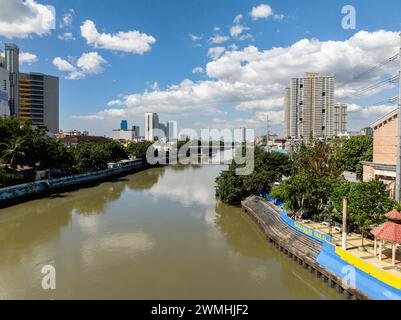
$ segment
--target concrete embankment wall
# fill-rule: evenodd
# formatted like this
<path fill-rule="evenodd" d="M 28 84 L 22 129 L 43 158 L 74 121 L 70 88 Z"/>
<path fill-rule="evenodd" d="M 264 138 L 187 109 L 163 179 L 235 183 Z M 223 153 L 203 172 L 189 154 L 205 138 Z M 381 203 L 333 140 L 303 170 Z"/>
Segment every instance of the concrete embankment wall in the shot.
<path fill-rule="evenodd" d="M 0 189 L 0 207 L 4 207 L 13 204 L 24 201 L 32 197 L 39 196 L 66 188 L 77 187 L 89 183 L 104 180 L 112 177 L 147 168 L 147 165 L 142 162 L 138 162 L 132 165 L 118 168 L 108 169 L 101 171 L 94 172 L 69 176 L 53 179 L 45 180 L 24 184 L 9 187 Z"/>
<path fill-rule="evenodd" d="M 330 278 L 334 279 L 338 286 L 342 286 L 345 291 L 352 292 L 356 298 L 366 298 L 378 300 L 401 300 L 401 279 L 398 277 L 389 273 L 384 270 L 366 262 L 362 259 L 355 256 L 329 242 L 331 237 L 308 227 L 288 217 L 283 207 L 283 204 L 274 199 L 265 195 L 262 195 L 266 202 L 279 205 L 279 214 L 281 221 L 297 232 L 322 244 L 320 251 L 315 260 L 316 264 L 314 267 L 324 273 L 328 273 Z M 348 289 L 351 284 L 351 290 Z"/>

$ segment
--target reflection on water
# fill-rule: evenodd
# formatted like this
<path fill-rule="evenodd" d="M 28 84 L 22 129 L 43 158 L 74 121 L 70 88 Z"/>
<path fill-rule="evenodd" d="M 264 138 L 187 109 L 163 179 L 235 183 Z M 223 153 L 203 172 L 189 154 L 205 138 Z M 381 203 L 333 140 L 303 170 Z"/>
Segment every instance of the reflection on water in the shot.
<path fill-rule="evenodd" d="M 37 200 L 0 210 L 0 298 L 47 299 L 102 299 L 106 298 L 133 299 L 307 299 L 341 298 L 334 291 L 270 246 L 254 223 L 239 209 L 216 202 L 214 196 L 214 179 L 224 167 L 208 165 L 204 166 L 195 165 L 189 166 L 177 165 L 151 169 L 98 185 Z M 41 290 L 41 267 L 49 263 L 56 267 L 57 289 L 52 291 Z"/>

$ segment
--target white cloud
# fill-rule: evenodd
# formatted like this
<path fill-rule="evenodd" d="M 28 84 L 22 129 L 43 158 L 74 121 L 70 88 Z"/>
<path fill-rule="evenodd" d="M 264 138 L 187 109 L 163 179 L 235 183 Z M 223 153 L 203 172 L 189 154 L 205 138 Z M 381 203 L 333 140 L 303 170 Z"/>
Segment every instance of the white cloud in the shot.
<path fill-rule="evenodd" d="M 30 65 L 38 61 L 38 59 L 37 55 L 27 52 L 20 52 L 19 57 L 19 59 L 20 63 L 24 63 Z"/>
<path fill-rule="evenodd" d="M 240 48 L 235 44 L 231 44 L 228 48 L 231 50 L 237 50 Z"/>
<path fill-rule="evenodd" d="M 233 19 L 234 24 L 239 24 L 243 18 L 243 15 L 242 14 L 238 14 L 234 19 L 234 21 Z"/>
<path fill-rule="evenodd" d="M 192 41 L 198 41 L 202 39 L 202 38 L 203 37 L 192 34 L 190 34 L 189 37 L 190 37 Z"/>
<path fill-rule="evenodd" d="M 34 0 L 0 0 L 0 35 L 10 38 L 25 38 L 32 34 L 36 34 L 40 36 L 49 34 L 51 29 L 53 29 L 55 24 L 55 19 L 54 8 L 51 6 L 41 4 Z"/>
<path fill-rule="evenodd" d="M 83 71 L 88 74 L 98 74 L 102 72 L 103 71 L 103 67 L 102 67 L 107 61 L 101 56 L 96 52 L 88 52 L 90 53 L 85 53 L 81 55 L 77 62 L 77 66 Z"/>
<path fill-rule="evenodd" d="M 151 46 L 157 41 L 153 36 L 135 30 L 124 32 L 119 32 L 115 34 L 99 33 L 94 22 L 90 20 L 86 20 L 80 27 L 82 37 L 86 40 L 87 44 L 93 47 L 117 51 L 121 51 L 136 54 L 143 54 L 151 50 Z"/>
<path fill-rule="evenodd" d="M 284 20 L 285 16 L 284 14 L 274 14 L 273 16 L 273 20 L 274 19 L 278 21 Z"/>
<path fill-rule="evenodd" d="M 225 49 L 226 48 L 222 47 L 218 46 L 219 47 L 213 47 L 208 50 L 208 56 L 214 60 L 218 58 L 224 53 Z"/>
<path fill-rule="evenodd" d="M 342 101 L 358 90 L 378 81 L 380 75 L 396 73 L 397 63 L 386 64 L 378 73 L 374 72 L 354 81 L 355 76 L 378 64 L 398 51 L 399 41 L 398 33 L 380 30 L 375 32 L 360 31 L 344 41 L 320 41 L 316 39 L 302 39 L 287 47 L 276 47 L 266 50 L 260 50 L 254 46 L 248 46 L 241 50 L 221 51 L 216 58 L 205 65 L 205 71 L 209 79 L 195 82 L 185 79 L 181 83 L 168 86 L 166 90 L 129 94 L 111 102 L 107 108 L 94 114 L 80 116 L 76 118 L 94 121 L 100 119 L 104 121 L 114 117 L 142 116 L 142 112 L 153 111 L 162 114 L 175 114 L 179 116 L 199 114 L 217 115 L 229 112 L 231 117 L 227 121 L 234 126 L 242 122 L 250 128 L 262 126 L 267 112 L 272 123 L 282 125 L 284 88 L 288 85 L 290 78 L 300 76 L 307 71 L 319 72 L 324 75 L 334 72 L 336 77 L 336 91 L 337 101 Z M 350 130 L 366 126 L 378 116 L 391 110 L 391 106 L 357 107 L 350 105 Z M 357 118 L 358 113 L 363 115 L 361 123 Z"/>
<path fill-rule="evenodd" d="M 229 40 L 229 37 L 225 36 L 217 35 L 215 35 L 209 39 L 209 42 L 216 44 L 219 44 L 225 42 Z"/>
<path fill-rule="evenodd" d="M 195 74 L 200 74 L 204 72 L 204 69 L 203 68 L 198 66 L 198 67 L 193 68 L 192 73 Z"/>
<path fill-rule="evenodd" d="M 61 29 L 66 28 L 68 28 L 72 26 L 72 23 L 75 16 L 76 15 L 74 9 L 69 9 L 63 16 L 59 25 Z"/>
<path fill-rule="evenodd" d="M 58 34 L 58 39 L 66 41 L 75 40 L 75 38 L 71 32 L 65 32 L 63 33 L 59 35 Z"/>
<path fill-rule="evenodd" d="M 240 40 L 252 39 L 252 35 L 248 33 L 244 34 L 245 31 L 250 30 L 250 28 L 243 24 L 241 24 L 241 20 L 243 19 L 243 15 L 241 14 L 235 17 L 233 21 L 234 23 L 231 27 L 229 31 L 230 31 L 230 35 L 235 39 Z"/>
<path fill-rule="evenodd" d="M 59 57 L 57 57 L 53 59 L 53 65 L 55 65 L 59 71 L 68 72 L 72 72 L 76 71 L 76 67 L 75 67 L 69 62 Z"/>
<path fill-rule="evenodd" d="M 78 59 L 74 65 L 70 62 L 64 59 L 57 57 L 53 59 L 53 65 L 55 65 L 59 71 L 65 72 L 69 72 L 69 75 L 65 78 L 71 80 L 76 80 L 81 79 L 90 74 L 100 74 L 103 70 L 103 65 L 108 62 L 100 55 L 96 52 L 90 52 L 88 53 L 83 53 Z"/>
<path fill-rule="evenodd" d="M 273 11 L 269 5 L 265 4 L 262 4 L 256 7 L 253 7 L 250 13 L 251 16 L 253 20 L 261 19 L 263 18 L 267 18 L 273 15 Z"/>

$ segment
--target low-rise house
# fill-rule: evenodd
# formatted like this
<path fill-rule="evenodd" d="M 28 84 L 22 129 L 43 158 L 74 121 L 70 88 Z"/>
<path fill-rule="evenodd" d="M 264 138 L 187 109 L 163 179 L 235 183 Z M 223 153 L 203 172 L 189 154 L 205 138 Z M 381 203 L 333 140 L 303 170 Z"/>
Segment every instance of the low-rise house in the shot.
<path fill-rule="evenodd" d="M 363 181 L 369 181 L 373 179 L 377 179 L 383 181 L 387 186 L 390 196 L 394 198 L 395 194 L 396 167 L 397 153 L 398 118 L 398 117 L 398 109 L 396 109 L 382 117 L 373 123 L 371 127 L 373 130 L 373 162 L 362 162 L 363 166 Z"/>
<path fill-rule="evenodd" d="M 97 143 L 106 141 L 110 141 L 110 139 L 106 137 L 98 136 L 87 136 L 79 135 L 75 135 L 73 136 L 68 136 L 60 138 L 61 143 L 68 147 L 72 146 L 76 146 L 79 142 L 90 142 Z"/>

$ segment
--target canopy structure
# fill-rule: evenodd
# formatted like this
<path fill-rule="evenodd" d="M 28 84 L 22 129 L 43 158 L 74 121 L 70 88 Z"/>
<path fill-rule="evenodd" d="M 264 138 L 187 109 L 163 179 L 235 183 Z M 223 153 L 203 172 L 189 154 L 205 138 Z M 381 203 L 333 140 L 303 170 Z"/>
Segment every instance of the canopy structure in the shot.
<path fill-rule="evenodd" d="M 384 216 L 390 220 L 397 221 L 401 221 L 401 213 L 398 211 L 394 209 L 393 210 L 389 212 Z"/>
<path fill-rule="evenodd" d="M 371 233 L 375 236 L 374 247 L 374 251 L 375 257 L 377 254 L 377 240 L 381 241 L 380 242 L 379 247 L 379 260 L 382 260 L 382 247 L 384 241 L 392 243 L 392 265 L 395 266 L 396 244 L 401 244 L 401 213 L 394 209 L 386 214 L 386 218 L 393 221 L 388 221 L 384 223 L 378 227 L 372 230 Z"/>

